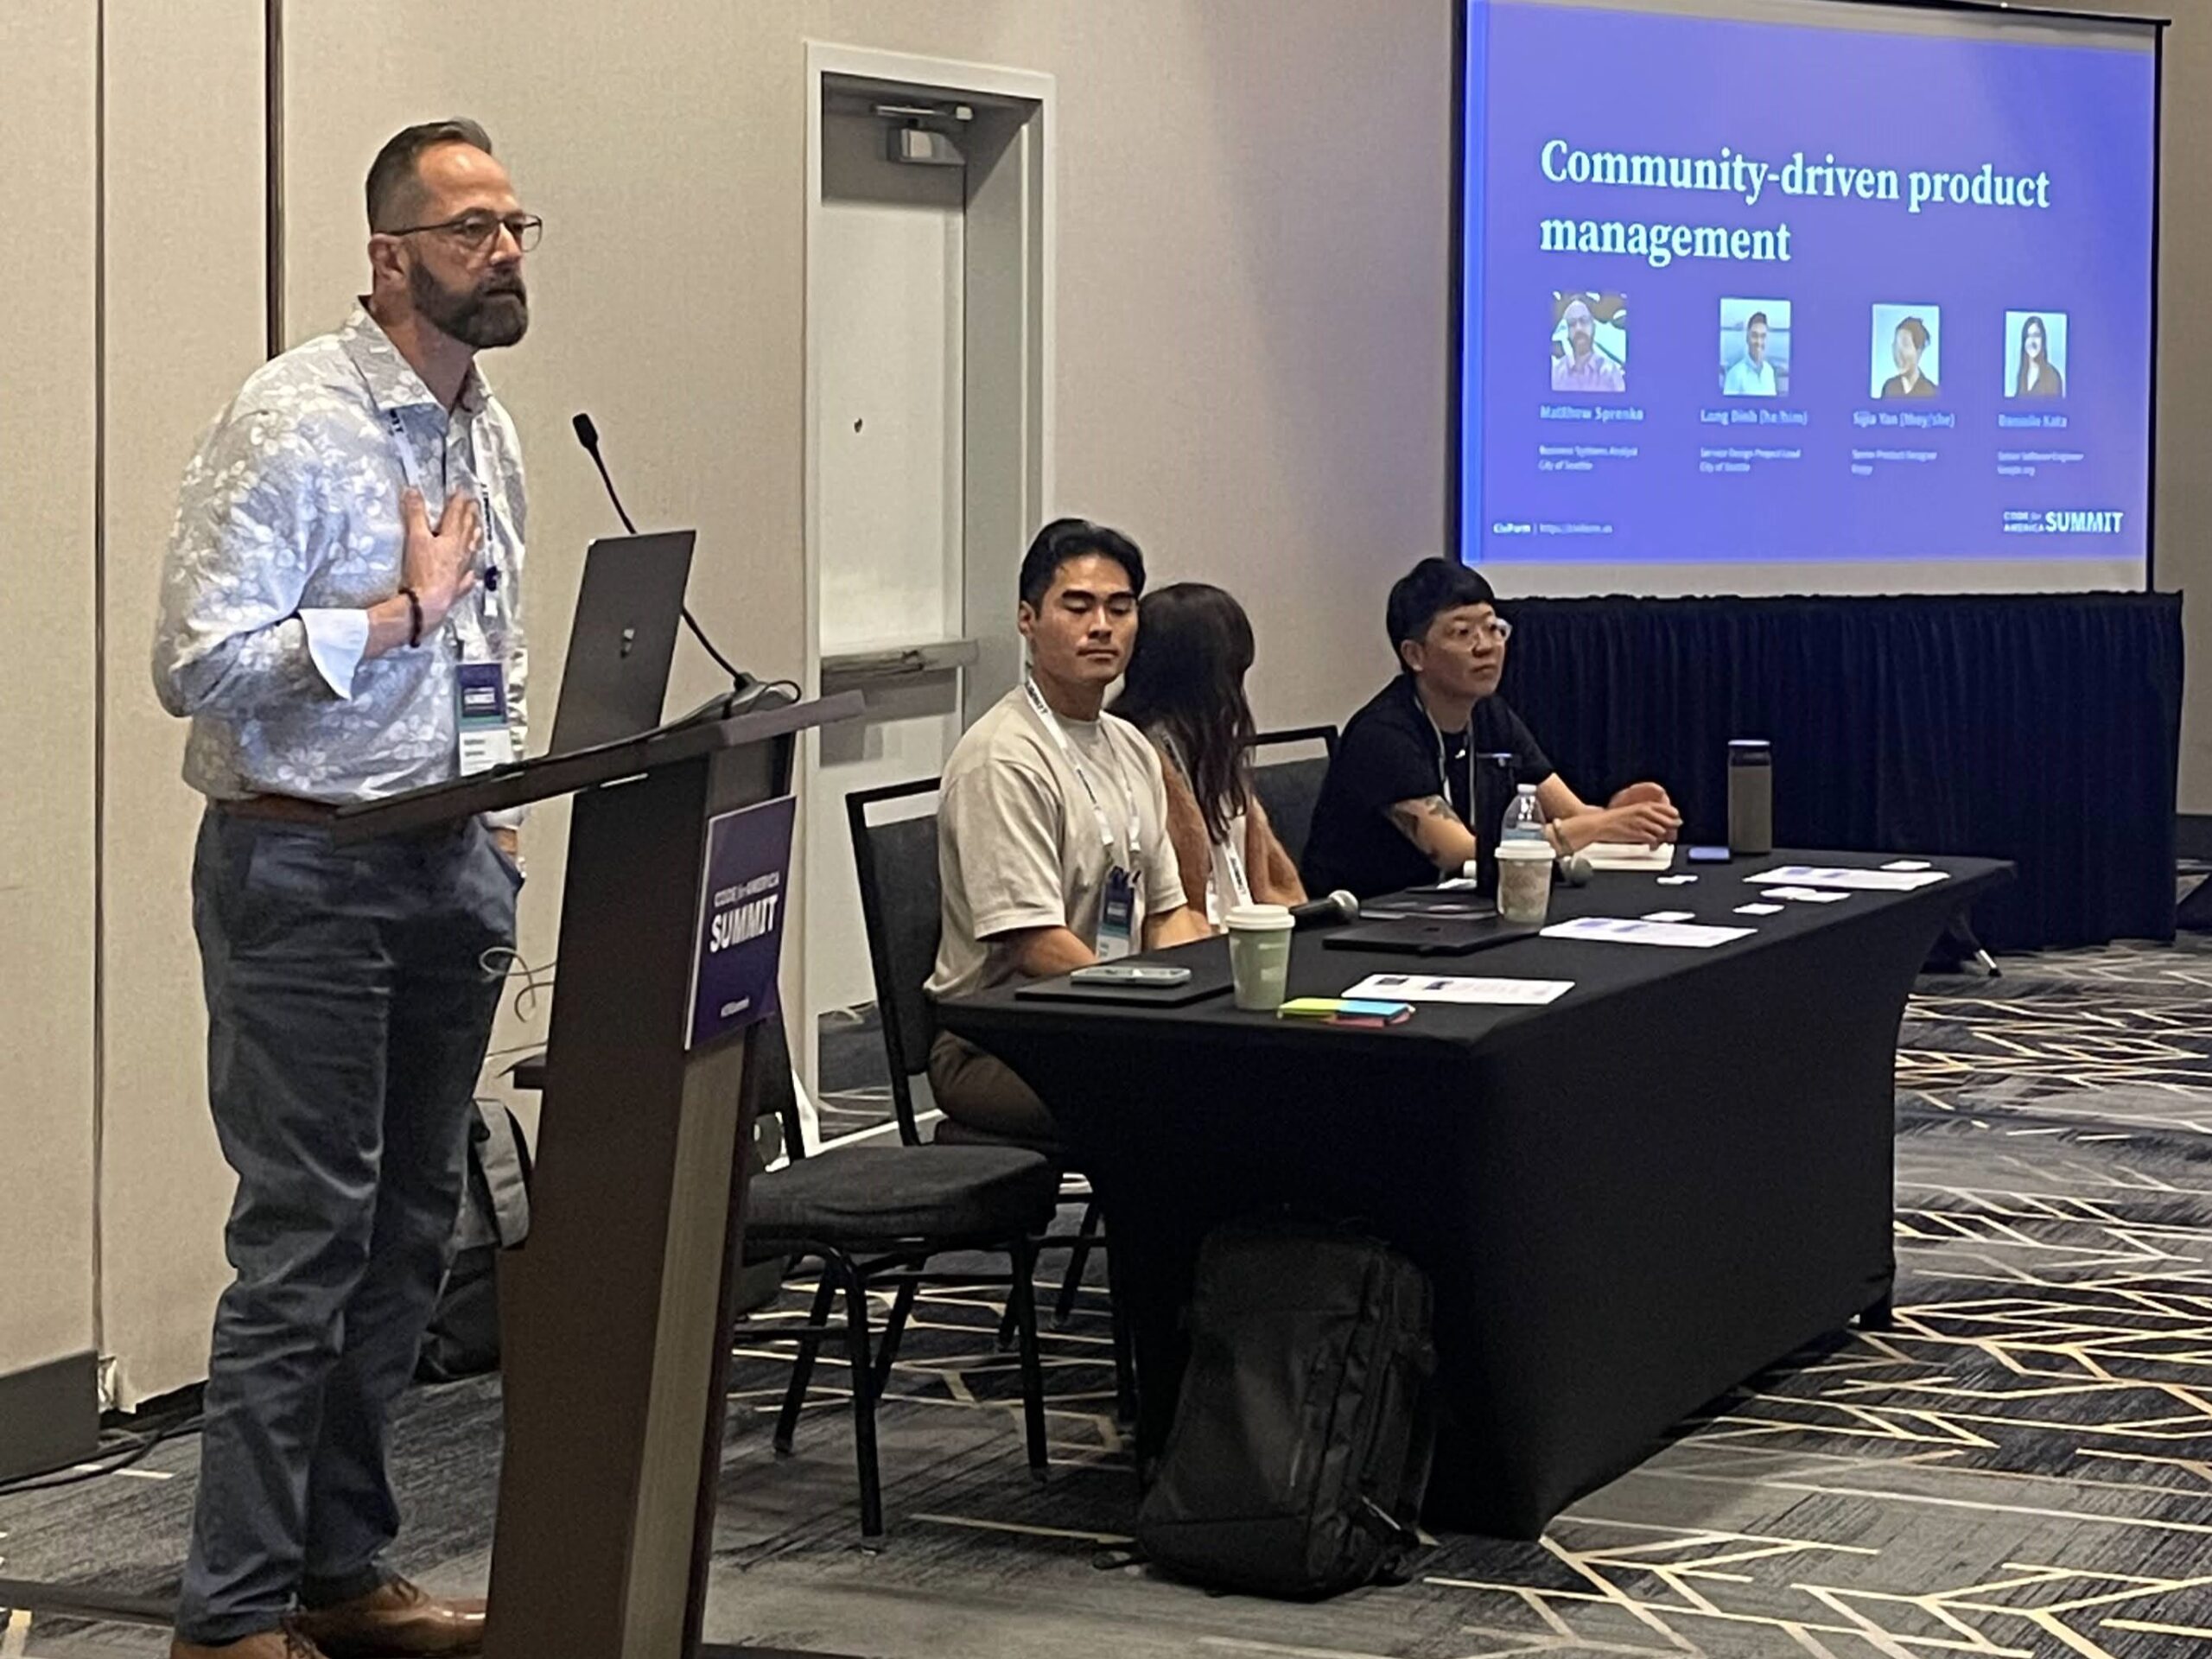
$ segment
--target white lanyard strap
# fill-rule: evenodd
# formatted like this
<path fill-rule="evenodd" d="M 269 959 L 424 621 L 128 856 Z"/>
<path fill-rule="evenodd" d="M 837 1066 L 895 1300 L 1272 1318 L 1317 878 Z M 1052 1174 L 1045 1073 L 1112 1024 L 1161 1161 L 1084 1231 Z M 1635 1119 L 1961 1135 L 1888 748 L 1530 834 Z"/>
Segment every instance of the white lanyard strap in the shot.
<path fill-rule="evenodd" d="M 427 498 L 421 469 L 412 445 L 406 433 L 404 422 L 397 409 L 387 407 L 383 410 L 384 417 L 408 486 Z"/>
<path fill-rule="evenodd" d="M 1218 902 L 1215 908 L 1225 911 L 1229 906 L 1250 905 L 1254 899 L 1242 851 L 1236 845 L 1237 827 L 1247 821 L 1242 817 L 1234 822 L 1222 840 L 1211 842 L 1210 849 L 1213 885 Z M 1158 739 L 1195 798 L 1196 786 L 1192 767 L 1181 746 L 1171 734 L 1161 733 Z M 1210 914 L 1210 919 L 1219 922 L 1219 916 Z"/>
<path fill-rule="evenodd" d="M 1028 702 L 1084 791 L 1097 823 L 1103 847 L 1111 857 L 1117 853 L 1111 821 L 1085 766 L 1031 677 L 1024 676 L 1023 690 Z M 1128 866 L 1134 871 L 1138 862 L 1141 830 L 1141 821 L 1135 795 L 1118 760 L 1114 770 L 1127 802 L 1129 817 L 1127 857 Z"/>
<path fill-rule="evenodd" d="M 1440 793 L 1446 804 L 1450 804 L 1447 746 L 1445 735 L 1408 676 L 1407 681 L 1408 692 L 1425 721 L 1429 724 L 1436 741 Z M 1476 810 L 1475 763 L 1471 717 L 1464 735 L 1468 747 L 1468 814 L 1471 818 Z"/>
<path fill-rule="evenodd" d="M 1450 805 L 1447 748 L 1446 738 L 1432 716 L 1428 716 L 1437 743 L 1440 790 L 1446 804 Z M 1471 817 L 1476 810 L 1475 760 L 1471 730 L 1466 735 L 1467 745 L 1468 812 Z"/>
<path fill-rule="evenodd" d="M 1217 886 L 1225 886 L 1227 890 L 1224 896 L 1224 905 L 1248 906 L 1255 901 L 1243 855 L 1234 845 L 1233 836 L 1213 848 L 1221 868 L 1216 873 Z"/>
<path fill-rule="evenodd" d="M 478 447 L 476 423 L 472 420 L 469 428 L 470 467 L 478 488 L 484 536 L 483 607 L 486 620 L 496 621 L 500 614 L 503 569 L 499 556 L 499 537 L 498 517 L 492 498 L 495 492 L 483 466 L 481 454 Z M 427 501 L 421 467 L 398 409 L 386 406 L 382 412 L 407 485 Z"/>

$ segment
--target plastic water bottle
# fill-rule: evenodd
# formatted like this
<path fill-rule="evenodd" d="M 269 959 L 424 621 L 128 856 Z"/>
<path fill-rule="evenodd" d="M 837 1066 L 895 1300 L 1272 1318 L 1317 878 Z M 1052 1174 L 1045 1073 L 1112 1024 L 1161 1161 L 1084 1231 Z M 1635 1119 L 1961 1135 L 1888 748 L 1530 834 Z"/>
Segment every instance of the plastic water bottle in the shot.
<path fill-rule="evenodd" d="M 1529 784 L 1520 784 L 1504 814 L 1500 836 L 1501 843 L 1520 841 L 1544 841 L 1544 815 L 1536 798 L 1536 786 Z"/>

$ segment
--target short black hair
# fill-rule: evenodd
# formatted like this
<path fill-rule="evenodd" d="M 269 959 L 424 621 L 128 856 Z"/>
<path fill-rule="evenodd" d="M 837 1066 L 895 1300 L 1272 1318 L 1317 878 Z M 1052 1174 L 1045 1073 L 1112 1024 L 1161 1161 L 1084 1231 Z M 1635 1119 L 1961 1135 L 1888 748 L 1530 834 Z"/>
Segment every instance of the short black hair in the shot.
<path fill-rule="evenodd" d="M 1746 332 L 1754 324 L 1770 327 L 1767 315 L 1764 311 L 1756 311 L 1751 314 L 1744 325 Z"/>
<path fill-rule="evenodd" d="M 1423 640 L 1435 618 L 1444 612 L 1478 604 L 1495 604 L 1492 587 L 1480 573 L 1455 560 L 1431 556 L 1420 562 L 1393 586 L 1389 597 L 1386 616 L 1392 653 L 1404 665 L 1399 647 L 1405 642 Z"/>
<path fill-rule="evenodd" d="M 1061 567 L 1071 561 L 1092 554 L 1118 561 L 1128 574 L 1133 593 L 1141 597 L 1147 579 L 1143 555 L 1135 543 L 1123 533 L 1083 519 L 1065 517 L 1046 524 L 1036 534 L 1023 559 L 1019 581 L 1019 597 L 1033 608 L 1041 605 Z"/>
<path fill-rule="evenodd" d="M 410 125 L 392 137 L 379 150 L 366 176 L 365 196 L 369 227 L 372 232 L 388 232 L 410 226 L 423 208 L 418 162 L 428 150 L 447 143 L 467 144 L 489 155 L 493 153 L 492 140 L 481 124 L 464 117 Z"/>

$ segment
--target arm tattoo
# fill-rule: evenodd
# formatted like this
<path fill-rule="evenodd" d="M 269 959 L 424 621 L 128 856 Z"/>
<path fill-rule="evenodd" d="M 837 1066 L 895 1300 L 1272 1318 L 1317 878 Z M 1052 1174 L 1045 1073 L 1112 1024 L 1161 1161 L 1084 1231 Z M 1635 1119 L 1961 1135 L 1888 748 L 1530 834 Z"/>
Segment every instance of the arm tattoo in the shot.
<path fill-rule="evenodd" d="M 1410 840 L 1420 845 L 1424 821 L 1440 820 L 1455 823 L 1461 823 L 1456 810 L 1446 798 L 1440 795 L 1433 795 L 1423 798 L 1396 803 L 1388 809 L 1391 822 Z"/>

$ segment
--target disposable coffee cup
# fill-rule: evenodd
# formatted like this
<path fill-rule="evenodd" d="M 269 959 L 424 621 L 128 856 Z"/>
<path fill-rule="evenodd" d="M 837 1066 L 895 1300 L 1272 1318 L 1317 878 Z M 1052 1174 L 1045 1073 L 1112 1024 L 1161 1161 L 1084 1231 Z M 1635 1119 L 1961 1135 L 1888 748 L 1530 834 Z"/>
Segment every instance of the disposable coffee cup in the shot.
<path fill-rule="evenodd" d="M 1256 904 L 1231 907 L 1225 916 L 1236 1006 L 1246 1011 L 1272 1012 L 1281 1007 L 1285 997 L 1294 921 L 1287 906 Z"/>
<path fill-rule="evenodd" d="M 1502 842 L 1497 849 L 1498 868 L 1497 911 L 1503 919 L 1515 924 L 1541 925 L 1547 918 L 1555 855 L 1548 842 L 1515 841 Z"/>

